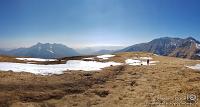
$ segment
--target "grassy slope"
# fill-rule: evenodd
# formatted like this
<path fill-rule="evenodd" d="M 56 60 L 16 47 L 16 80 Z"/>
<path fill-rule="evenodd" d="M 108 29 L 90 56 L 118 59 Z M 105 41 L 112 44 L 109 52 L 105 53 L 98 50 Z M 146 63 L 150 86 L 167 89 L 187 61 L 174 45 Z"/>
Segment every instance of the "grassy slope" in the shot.
<path fill-rule="evenodd" d="M 1 78 L 0 79 L 0 98 L 10 98 L 15 99 L 11 102 L 14 102 L 13 107 L 25 107 L 31 105 L 36 107 L 40 107 L 45 105 L 50 106 L 63 107 L 70 106 L 82 106 L 80 107 L 96 106 L 100 107 L 105 106 L 114 107 L 118 106 L 137 107 L 149 106 L 148 104 L 152 103 L 153 99 L 157 98 L 160 100 L 156 102 L 173 102 L 175 98 L 182 98 L 179 102 L 189 102 L 184 99 L 186 95 L 191 93 L 196 95 L 200 95 L 200 73 L 196 71 L 186 68 L 185 65 L 194 65 L 200 62 L 192 60 L 169 57 L 157 56 L 147 53 L 122 53 L 115 55 L 117 56 L 110 59 L 110 61 L 123 62 L 128 58 L 140 56 L 150 56 L 154 58 L 153 59 L 161 62 L 156 65 L 152 66 L 135 66 L 123 65 L 125 66 L 107 68 L 100 72 L 93 73 L 91 74 L 79 72 L 69 72 L 63 75 L 57 76 L 51 76 L 47 77 L 39 76 L 35 76 L 31 74 L 25 73 L 14 73 L 8 72 L 0 73 Z M 72 90 L 68 90 L 70 86 L 73 89 L 82 89 L 82 91 L 78 90 L 78 94 Z M 18 97 L 12 97 L 17 95 L 16 93 L 20 93 Z M 71 82 L 71 86 L 66 85 Z M 4 88 L 6 87 L 14 87 L 12 88 Z M 11 97 L 4 97 L 10 95 Z M 196 104 L 200 106 L 199 102 Z M 61 96 L 57 98 L 60 94 Z"/>

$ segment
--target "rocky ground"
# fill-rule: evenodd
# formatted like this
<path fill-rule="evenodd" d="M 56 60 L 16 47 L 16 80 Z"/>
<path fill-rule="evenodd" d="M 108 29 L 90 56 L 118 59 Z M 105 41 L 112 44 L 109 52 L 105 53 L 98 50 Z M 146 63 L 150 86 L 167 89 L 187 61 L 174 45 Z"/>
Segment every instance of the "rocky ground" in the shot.
<path fill-rule="evenodd" d="M 11 106 L 12 107 L 153 107 L 194 106 L 200 106 L 199 100 L 200 92 L 200 72 L 184 67 L 187 65 L 192 65 L 199 64 L 200 61 L 170 57 L 159 56 L 149 53 L 119 53 L 121 54 L 116 54 L 116 56 L 109 59 L 108 61 L 112 61 L 124 63 L 127 58 L 146 56 L 152 57 L 155 60 L 160 62 L 155 65 L 149 66 L 135 66 L 127 65 L 113 66 L 106 68 L 101 71 L 95 72 L 71 71 L 67 71 L 61 75 L 52 75 L 48 76 L 36 75 L 29 73 L 15 73 L 11 71 L 7 72 L 0 72 L 0 106 L 5 107 Z M 10 57 L 0 57 L 0 61 L 16 61 Z M 69 58 L 65 58 L 66 60 Z"/>

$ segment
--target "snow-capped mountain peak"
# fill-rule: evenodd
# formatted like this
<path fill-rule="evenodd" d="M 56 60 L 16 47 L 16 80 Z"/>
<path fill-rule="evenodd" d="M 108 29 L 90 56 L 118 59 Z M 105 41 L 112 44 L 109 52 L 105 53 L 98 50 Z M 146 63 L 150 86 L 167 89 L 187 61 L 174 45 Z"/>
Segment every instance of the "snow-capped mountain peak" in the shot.
<path fill-rule="evenodd" d="M 43 58 L 54 58 L 70 56 L 76 56 L 80 54 L 78 53 L 73 49 L 61 44 L 55 44 L 57 43 L 52 44 L 48 43 L 43 44 L 41 43 L 37 43 L 37 44 L 31 47 L 27 48 L 22 48 L 11 50 L 5 53 L 5 55 L 21 56 L 26 57 Z"/>

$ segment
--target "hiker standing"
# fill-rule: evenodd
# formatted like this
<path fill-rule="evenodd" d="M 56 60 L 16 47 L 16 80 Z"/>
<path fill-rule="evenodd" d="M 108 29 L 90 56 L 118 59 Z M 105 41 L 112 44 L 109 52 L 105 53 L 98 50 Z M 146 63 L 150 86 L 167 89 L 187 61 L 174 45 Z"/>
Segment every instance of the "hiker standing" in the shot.
<path fill-rule="evenodd" d="M 151 60 L 147 59 L 147 65 L 149 65 L 149 61 Z"/>

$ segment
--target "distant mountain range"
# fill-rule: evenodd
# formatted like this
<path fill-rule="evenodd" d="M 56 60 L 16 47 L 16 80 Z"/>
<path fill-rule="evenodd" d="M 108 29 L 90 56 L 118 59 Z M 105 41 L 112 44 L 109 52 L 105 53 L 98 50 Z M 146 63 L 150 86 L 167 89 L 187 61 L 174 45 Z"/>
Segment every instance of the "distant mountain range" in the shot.
<path fill-rule="evenodd" d="M 159 55 L 170 56 L 185 58 L 196 59 L 200 59 L 200 42 L 195 39 L 191 37 L 185 38 L 186 39 L 176 38 L 165 37 L 161 38 L 155 39 L 149 42 L 145 43 L 136 44 L 128 47 L 121 50 L 115 52 L 135 52 L 140 51 L 147 52 L 151 52 Z"/>
<path fill-rule="evenodd" d="M 41 43 L 37 43 L 37 44 L 31 47 L 27 48 L 22 48 L 14 49 L 9 51 L 5 51 L 1 50 L 0 52 L 1 56 L 2 54 L 5 55 L 19 56 L 23 57 L 27 57 L 44 58 L 54 58 L 70 56 L 76 56 L 80 54 L 73 49 L 61 44 L 55 44 L 57 43 L 52 44 L 48 43 L 43 44 Z"/>
<path fill-rule="evenodd" d="M 55 44 L 45 43 L 46 44 L 38 43 L 32 47 L 26 48 L 20 48 L 7 51 L 3 50 L 0 50 L 0 54 L 3 55 L 8 55 L 26 57 L 46 58 L 56 58 L 70 56 L 87 55 L 108 54 L 122 52 L 149 52 L 160 55 L 177 57 L 195 59 L 200 59 L 200 42 L 195 39 L 191 37 L 190 37 L 184 39 L 180 38 L 176 38 L 165 37 L 161 38 L 155 39 L 149 42 L 145 43 L 136 44 L 116 51 L 117 50 L 102 49 L 96 50 L 93 48 L 85 48 L 81 50 L 76 49 L 78 50 L 73 49 L 61 44 L 59 44 L 53 43 Z M 114 49 L 113 47 L 110 48 Z"/>
<path fill-rule="evenodd" d="M 108 54 L 120 49 L 121 49 L 126 47 L 120 46 L 94 46 L 92 47 L 78 48 L 75 50 L 82 55 L 89 55 L 104 54 Z"/>
<path fill-rule="evenodd" d="M 115 50 L 111 50 L 103 49 L 98 51 L 97 51 L 93 53 L 94 55 L 107 54 L 111 54 L 115 52 Z"/>
<path fill-rule="evenodd" d="M 6 53 L 6 51 L 4 50 L 0 50 L 0 54 L 5 55 Z"/>

